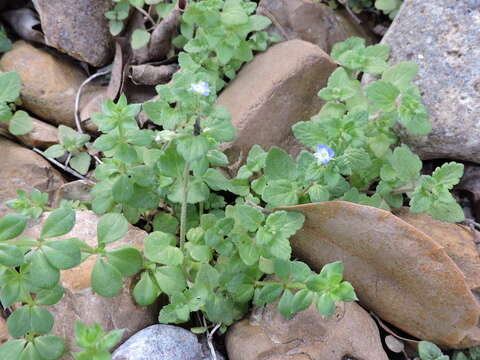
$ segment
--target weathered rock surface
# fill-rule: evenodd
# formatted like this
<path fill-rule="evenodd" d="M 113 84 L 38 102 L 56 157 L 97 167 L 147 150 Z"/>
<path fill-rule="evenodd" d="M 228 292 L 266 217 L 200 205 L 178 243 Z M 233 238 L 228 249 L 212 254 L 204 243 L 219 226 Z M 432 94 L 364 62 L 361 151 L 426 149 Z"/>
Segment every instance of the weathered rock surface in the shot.
<path fill-rule="evenodd" d="M 352 36 L 359 36 L 367 39 L 367 42 L 371 43 L 371 37 L 363 27 L 352 21 L 350 17 L 344 12 L 332 9 L 328 5 L 310 0 L 262 0 L 259 5 L 257 13 L 268 17 L 273 21 L 268 31 L 274 31 L 286 40 L 299 39 L 310 42 L 317 45 L 326 52 L 330 53 L 332 47 L 335 43 L 343 41 Z"/>
<path fill-rule="evenodd" d="M 108 20 L 104 14 L 113 7 L 114 3 L 110 0 L 36 0 L 36 6 L 39 13 L 43 31 L 45 35 L 47 44 L 79 60 L 84 61 L 96 67 L 104 66 L 112 59 L 114 51 L 114 41 L 109 31 Z"/>
<path fill-rule="evenodd" d="M 34 188 L 52 194 L 60 186 L 64 183 L 64 180 L 58 171 L 53 168 L 48 162 L 34 152 L 4 138 L 0 137 L 0 157 L 1 161 L 0 182 L 0 217 L 11 211 L 6 205 L 5 202 L 17 197 L 16 190 L 21 189 L 29 192 Z"/>
<path fill-rule="evenodd" d="M 329 56 L 317 46 L 301 40 L 292 40 L 275 45 L 265 52 L 256 56 L 252 62 L 244 66 L 236 78 L 222 93 L 218 99 L 217 104 L 224 106 L 230 110 L 233 123 L 237 129 L 238 135 L 235 141 L 226 145 L 226 152 L 230 159 L 238 167 L 248 154 L 251 147 L 255 144 L 261 144 L 266 150 L 274 145 L 280 146 L 290 152 L 298 152 L 299 146 L 292 133 L 291 126 L 299 121 L 307 120 L 319 111 L 324 102 L 316 95 L 320 89 L 326 86 L 328 77 L 334 70 L 336 66 Z"/>
<path fill-rule="evenodd" d="M 77 180 L 75 181 L 69 182 L 59 187 L 55 194 L 54 203 L 57 208 L 60 204 L 61 200 L 70 200 L 84 202 L 86 203 L 94 201 L 90 193 L 94 183 L 86 180 Z"/>
<path fill-rule="evenodd" d="M 389 212 L 375 208 L 341 201 L 294 206 L 288 209 L 302 212 L 306 218 L 304 226 L 291 240 L 294 255 L 306 262 L 318 272 L 324 264 L 339 260 L 345 264 L 345 278 L 352 283 L 362 304 L 382 318 L 417 338 L 428 340 L 445 347 L 462 348 L 480 345 L 480 330 L 477 326 L 480 313 L 480 306 L 472 292 L 478 283 L 478 256 L 474 259 L 470 245 L 462 250 L 462 240 L 447 239 L 454 234 L 451 226 L 446 233 L 446 225 L 438 230 L 425 230 L 436 225 L 415 227 Z M 473 274 L 477 279 L 465 279 Z M 459 236 L 466 236 L 464 229 L 460 228 L 463 232 Z M 439 238 L 444 230 L 446 237 Z M 451 245 L 458 240 L 457 246 Z"/>
<path fill-rule="evenodd" d="M 61 281 L 65 289 L 65 294 L 62 300 L 56 305 L 49 307 L 55 318 L 54 333 L 65 338 L 70 349 L 77 349 L 75 344 L 74 327 L 75 321 L 78 320 L 90 325 L 97 321 L 108 331 L 115 329 L 124 329 L 124 340 L 140 330 L 157 322 L 158 310 L 156 306 L 142 307 L 135 304 L 130 289 L 133 285 L 131 280 L 127 280 L 121 293 L 113 298 L 104 298 L 94 293 L 90 286 L 91 274 L 95 261 L 95 257 L 90 257 L 79 266 L 69 270 L 61 271 Z M 97 246 L 96 229 L 99 217 L 91 211 L 76 211 L 76 224 L 72 231 L 61 238 L 69 238 L 76 237 L 87 242 L 90 246 Z M 107 245 L 107 250 L 123 246 L 131 246 L 143 249 L 143 240 L 147 233 L 142 230 L 131 226 L 125 237 L 117 242 Z M 40 233 L 42 217 L 34 226 L 26 230 L 25 236 L 37 237 Z"/>
<path fill-rule="evenodd" d="M 433 131 L 428 136 L 420 137 L 409 136 L 399 129 L 399 133 L 403 141 L 410 145 L 423 159 L 444 158 L 467 160 L 480 163 L 480 127 L 478 119 L 480 118 L 480 46 L 480 8 L 477 0 L 449 0 L 437 1 L 407 0 L 381 42 L 392 46 L 391 64 L 409 60 L 419 63 L 420 71 L 416 82 L 424 94 L 423 98 L 432 119 Z"/>
<path fill-rule="evenodd" d="M 32 118 L 33 125 L 33 129 L 28 133 L 24 135 L 14 136 L 8 131 L 8 123 L 0 123 L 0 134 L 6 137 L 12 138 L 16 138 L 19 142 L 29 147 L 35 147 L 43 150 L 50 146 L 58 143 L 58 133 L 57 128 L 49 124 L 34 118 Z"/>
<path fill-rule="evenodd" d="M 208 360 L 212 359 L 211 355 L 208 349 L 199 342 L 197 336 L 190 332 L 180 327 L 168 325 L 154 325 L 140 331 L 129 339 L 113 353 L 112 360 Z M 217 360 L 223 360 L 223 357 L 217 353 Z"/>
<path fill-rule="evenodd" d="M 275 304 L 270 304 L 263 308 L 255 308 L 249 319 L 245 319 L 233 325 L 227 333 L 226 342 L 229 360 L 248 360 L 333 359 L 338 360 L 346 358 L 376 360 L 387 360 L 388 358 L 382 348 L 378 329 L 372 318 L 358 305 L 354 303 L 337 304 L 336 314 L 329 318 L 322 317 L 318 312 L 314 304 L 308 309 L 289 320 L 285 319 L 278 311 Z"/>
<path fill-rule="evenodd" d="M 81 84 L 87 77 L 78 66 L 64 57 L 57 56 L 48 51 L 34 46 L 24 41 L 16 41 L 12 50 L 6 53 L 0 60 L 0 68 L 4 71 L 17 71 L 21 78 L 23 87 L 21 93 L 21 99 L 25 108 L 46 121 L 59 125 L 61 124 L 75 128 L 74 115 L 76 93 Z M 84 88 L 80 108 L 89 101 L 90 97 L 98 87 L 93 85 L 88 85 Z"/>

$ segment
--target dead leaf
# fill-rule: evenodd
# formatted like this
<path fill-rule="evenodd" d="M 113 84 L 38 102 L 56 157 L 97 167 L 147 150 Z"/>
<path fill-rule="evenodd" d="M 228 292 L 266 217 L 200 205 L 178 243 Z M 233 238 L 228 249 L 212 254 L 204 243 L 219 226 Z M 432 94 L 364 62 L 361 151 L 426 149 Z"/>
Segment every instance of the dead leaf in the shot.
<path fill-rule="evenodd" d="M 155 66 L 153 65 L 146 64 L 142 65 L 131 66 L 130 72 L 131 70 L 131 79 L 135 84 L 152 85 L 152 86 L 162 84 L 168 83 L 171 79 L 173 75 L 179 68 L 179 66 L 175 64 Z"/>

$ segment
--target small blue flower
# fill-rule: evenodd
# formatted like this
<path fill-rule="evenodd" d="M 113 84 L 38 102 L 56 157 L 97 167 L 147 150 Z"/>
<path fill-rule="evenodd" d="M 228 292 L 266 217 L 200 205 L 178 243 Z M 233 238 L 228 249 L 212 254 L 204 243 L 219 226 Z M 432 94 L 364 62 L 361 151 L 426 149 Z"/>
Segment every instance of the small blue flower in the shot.
<path fill-rule="evenodd" d="M 317 145 L 316 150 L 314 154 L 315 158 L 317 158 L 319 164 L 325 165 L 327 164 L 334 158 L 335 154 L 334 150 L 329 147 L 325 145 L 321 144 L 322 145 Z"/>
<path fill-rule="evenodd" d="M 191 84 L 191 91 L 198 93 L 205 96 L 209 96 L 210 94 L 210 87 L 208 83 L 204 81 L 200 81 L 200 82 Z"/>

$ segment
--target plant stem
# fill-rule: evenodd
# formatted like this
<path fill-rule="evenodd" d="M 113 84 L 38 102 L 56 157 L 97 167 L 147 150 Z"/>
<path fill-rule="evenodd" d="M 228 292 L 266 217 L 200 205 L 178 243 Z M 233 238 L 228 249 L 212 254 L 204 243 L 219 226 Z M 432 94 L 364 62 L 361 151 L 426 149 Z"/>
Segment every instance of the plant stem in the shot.
<path fill-rule="evenodd" d="M 183 178 L 184 176 L 183 183 L 183 188 L 182 190 L 183 194 L 181 207 L 180 230 L 180 249 L 183 249 L 185 241 L 186 233 L 187 202 L 188 192 L 189 170 L 189 163 L 187 160 L 185 163 Z"/>

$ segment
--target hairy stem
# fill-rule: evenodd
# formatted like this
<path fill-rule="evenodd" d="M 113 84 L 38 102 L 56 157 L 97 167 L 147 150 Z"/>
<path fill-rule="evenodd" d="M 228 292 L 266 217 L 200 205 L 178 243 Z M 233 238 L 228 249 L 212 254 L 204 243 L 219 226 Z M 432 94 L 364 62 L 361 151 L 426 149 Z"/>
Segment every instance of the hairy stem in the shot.
<path fill-rule="evenodd" d="M 189 162 L 186 161 L 185 164 L 183 178 L 184 176 L 183 183 L 183 188 L 182 190 L 183 194 L 181 207 L 180 228 L 180 249 L 183 249 L 185 241 L 186 233 L 187 201 L 188 191 L 189 169 Z"/>

